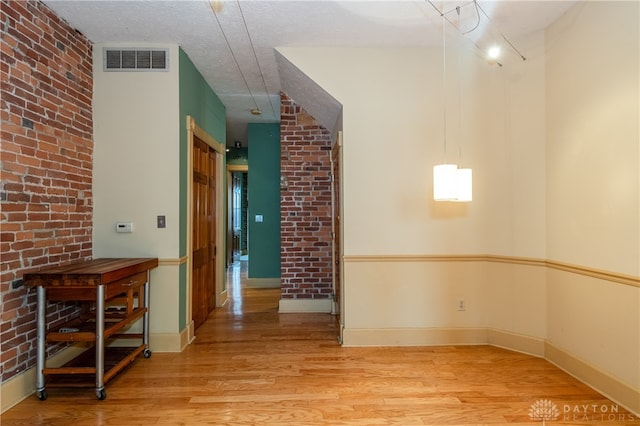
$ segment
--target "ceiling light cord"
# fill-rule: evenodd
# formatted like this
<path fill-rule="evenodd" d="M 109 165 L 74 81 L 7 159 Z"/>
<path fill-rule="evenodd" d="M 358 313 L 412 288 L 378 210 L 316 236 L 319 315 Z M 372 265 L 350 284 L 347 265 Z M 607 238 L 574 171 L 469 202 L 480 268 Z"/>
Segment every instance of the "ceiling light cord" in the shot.
<path fill-rule="evenodd" d="M 260 110 L 259 109 L 258 105 L 245 76 L 234 53 L 227 36 L 220 22 L 218 15 L 212 2 L 208 1 L 210 7 L 221 31 L 224 39 L 231 55 L 236 66 L 252 99 L 256 109 Z"/>
<path fill-rule="evenodd" d="M 273 117 L 277 117 L 269 92 L 263 72 L 261 68 L 253 42 L 247 24 L 241 5 L 239 0 L 236 0 L 247 36 L 252 49 L 253 55 L 257 65 L 269 103 L 273 116 Z"/>

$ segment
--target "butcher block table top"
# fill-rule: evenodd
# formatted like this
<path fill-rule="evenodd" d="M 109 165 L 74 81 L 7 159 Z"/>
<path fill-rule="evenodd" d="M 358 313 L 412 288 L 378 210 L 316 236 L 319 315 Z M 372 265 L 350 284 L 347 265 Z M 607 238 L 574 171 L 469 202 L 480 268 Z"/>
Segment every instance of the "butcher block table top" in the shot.
<path fill-rule="evenodd" d="M 69 286 L 94 286 L 105 285 L 144 271 L 158 267 L 158 258 L 100 258 L 85 261 L 77 262 L 61 266 L 46 268 L 36 272 L 26 273 L 23 277 L 24 285 L 29 287 L 42 286 L 46 287 Z"/>

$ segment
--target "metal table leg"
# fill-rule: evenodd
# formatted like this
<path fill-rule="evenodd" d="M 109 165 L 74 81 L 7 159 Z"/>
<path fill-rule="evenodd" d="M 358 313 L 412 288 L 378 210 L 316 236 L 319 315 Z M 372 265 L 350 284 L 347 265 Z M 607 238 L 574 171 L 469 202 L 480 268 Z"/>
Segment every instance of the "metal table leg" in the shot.
<path fill-rule="evenodd" d="M 149 347 L 149 310 L 150 284 L 149 286 L 150 278 L 150 271 L 147 271 L 147 279 L 143 286 L 144 286 L 144 307 L 146 310 L 143 316 L 143 340 L 142 342 L 145 347 L 143 354 L 145 358 L 149 358 L 151 355 L 151 351 Z"/>
<path fill-rule="evenodd" d="M 46 294 L 46 289 L 42 286 L 38 286 L 37 289 L 37 366 L 37 386 L 36 393 L 39 399 L 44 400 L 48 397 L 45 388 L 45 377 L 43 372 L 46 362 L 46 309 L 47 305 Z"/>
<path fill-rule="evenodd" d="M 96 395 L 99 400 L 102 400 L 106 398 L 106 392 L 104 388 L 104 358 L 105 348 L 104 331 L 105 321 L 104 317 L 105 303 L 105 285 L 100 285 L 97 287 L 96 304 L 96 343 L 95 347 L 96 381 Z"/>

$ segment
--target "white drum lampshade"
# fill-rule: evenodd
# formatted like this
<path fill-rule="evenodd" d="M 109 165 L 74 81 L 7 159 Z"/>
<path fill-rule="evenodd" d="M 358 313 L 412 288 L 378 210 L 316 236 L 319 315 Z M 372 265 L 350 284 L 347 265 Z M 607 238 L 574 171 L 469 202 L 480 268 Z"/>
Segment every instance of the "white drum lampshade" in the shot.
<path fill-rule="evenodd" d="M 441 164 L 433 167 L 434 187 L 434 200 L 439 201 L 454 201 L 457 197 L 457 165 L 453 164 Z"/>
<path fill-rule="evenodd" d="M 468 202 L 472 201 L 472 169 L 467 168 L 465 169 L 457 169 L 456 173 L 457 187 L 457 196 L 455 201 L 462 202 Z"/>

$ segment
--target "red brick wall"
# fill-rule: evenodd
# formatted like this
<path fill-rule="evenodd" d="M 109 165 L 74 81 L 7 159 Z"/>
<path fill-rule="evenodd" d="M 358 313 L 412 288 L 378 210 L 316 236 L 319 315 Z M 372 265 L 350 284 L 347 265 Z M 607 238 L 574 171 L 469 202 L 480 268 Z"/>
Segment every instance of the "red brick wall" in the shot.
<path fill-rule="evenodd" d="M 0 20 L 2 28 L 1 53 L 1 133 L 2 143 L 1 162 L 1 253 L 0 290 L 2 309 L 0 328 L 1 353 L 0 374 L 3 382 L 35 364 L 35 290 L 23 287 L 21 279 L 24 273 L 41 267 L 90 258 L 92 254 L 92 158 L 93 148 L 92 95 L 93 87 L 91 42 L 59 19 L 42 3 L 35 1 L 13 1 L 1 0 Z M 59 323 L 76 314 L 75 305 L 50 305 L 48 312 L 49 322 Z"/>
<path fill-rule="evenodd" d="M 281 94 L 281 172 L 286 182 L 286 187 L 281 187 L 281 298 L 298 299 L 304 298 L 323 299 L 330 298 L 332 293 L 331 200 L 331 169 L 330 156 L 332 143 L 330 133 L 311 116 L 284 94 Z"/>

